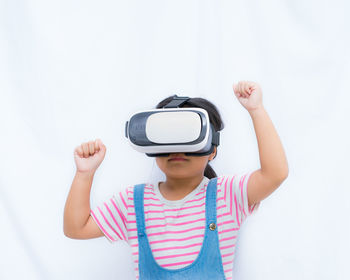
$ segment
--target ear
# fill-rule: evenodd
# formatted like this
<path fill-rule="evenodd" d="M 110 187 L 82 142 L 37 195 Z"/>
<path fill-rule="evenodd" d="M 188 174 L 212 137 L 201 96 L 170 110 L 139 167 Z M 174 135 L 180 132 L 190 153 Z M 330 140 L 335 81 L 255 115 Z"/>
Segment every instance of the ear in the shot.
<path fill-rule="evenodd" d="M 214 150 L 213 151 L 210 155 L 209 157 L 209 161 L 213 160 L 216 156 L 217 151 L 217 147 L 215 146 L 214 145 Z"/>

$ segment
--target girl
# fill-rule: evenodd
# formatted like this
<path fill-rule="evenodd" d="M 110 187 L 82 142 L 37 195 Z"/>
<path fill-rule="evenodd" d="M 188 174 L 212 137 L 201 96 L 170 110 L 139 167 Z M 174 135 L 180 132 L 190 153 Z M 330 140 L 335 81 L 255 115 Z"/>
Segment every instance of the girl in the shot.
<path fill-rule="evenodd" d="M 76 148 L 74 154 L 77 170 L 66 202 L 64 216 L 64 232 L 67 237 L 78 239 L 86 239 L 104 236 L 111 242 L 125 240 L 131 247 L 135 265 L 136 279 L 232 279 L 232 268 L 238 231 L 245 218 L 256 211 L 261 201 L 273 192 L 288 177 L 288 166 L 281 142 L 262 104 L 262 92 L 258 83 L 243 81 L 233 85 L 234 94 L 251 116 L 258 141 L 261 168 L 253 172 L 218 177 L 208 163 L 216 157 L 217 146 L 211 154 L 204 156 L 187 156 L 183 153 L 173 153 L 166 157 L 156 157 L 156 163 L 166 176 L 165 182 L 154 182 L 128 187 L 94 209 L 90 210 L 90 192 L 94 173 L 104 158 L 107 149 L 100 139 L 82 144 Z M 191 98 L 183 107 L 199 107 L 207 110 L 210 120 L 217 132 L 223 129 L 223 124 L 219 113 L 214 105 L 202 98 Z M 172 100 L 172 96 L 158 103 L 157 108 L 162 108 Z"/>

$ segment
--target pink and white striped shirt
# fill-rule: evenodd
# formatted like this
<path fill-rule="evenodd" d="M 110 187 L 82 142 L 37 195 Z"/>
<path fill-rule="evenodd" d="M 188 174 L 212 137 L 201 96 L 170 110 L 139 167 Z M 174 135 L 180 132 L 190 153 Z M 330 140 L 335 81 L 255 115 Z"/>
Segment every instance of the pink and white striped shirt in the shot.
<path fill-rule="evenodd" d="M 159 191 L 158 182 L 149 183 L 145 184 L 144 201 L 144 207 L 146 231 L 152 252 L 156 261 L 160 266 L 170 269 L 176 269 L 184 267 L 192 263 L 196 258 L 201 248 L 204 236 L 205 220 L 205 205 L 206 189 L 209 179 L 205 176 L 199 186 L 181 200 L 171 201 L 165 199 Z M 221 256 L 226 279 L 232 279 L 232 268 L 238 231 L 244 220 L 258 209 L 260 202 L 248 207 L 247 190 L 247 182 L 252 172 L 227 176 L 219 176 L 217 182 L 217 224 Z M 138 267 L 138 244 L 136 220 L 133 197 L 133 186 L 130 186 L 94 208 L 90 214 L 107 238 L 112 243 L 122 239 L 131 246 L 137 280 L 139 278 Z"/>

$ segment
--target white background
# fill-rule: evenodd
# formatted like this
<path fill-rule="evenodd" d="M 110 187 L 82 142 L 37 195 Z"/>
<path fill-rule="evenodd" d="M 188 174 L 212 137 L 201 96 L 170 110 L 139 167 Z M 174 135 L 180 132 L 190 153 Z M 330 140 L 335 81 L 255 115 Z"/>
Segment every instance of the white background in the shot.
<path fill-rule="evenodd" d="M 107 148 L 105 159 L 95 174 L 91 196 L 92 207 L 127 186 L 147 181 L 154 176 L 162 176 L 153 159 L 133 150 L 124 138 L 124 123 L 134 111 L 153 108 L 160 100 L 173 94 L 205 97 L 219 107 L 225 124 L 217 156 L 212 164 L 217 174 L 233 174 L 260 168 L 257 142 L 251 118 L 233 94 L 232 83 L 241 80 L 257 81 L 263 89 L 263 103 L 282 141 L 289 164 L 289 177 L 274 193 L 262 202 L 258 212 L 247 219 L 240 232 L 234 266 L 233 279 L 248 280 L 350 279 L 349 265 L 350 235 L 349 133 L 350 21 L 348 16 L 350 6 L 347 1 L 295 1 L 152 1 L 6 0 L 0 1 L 0 279 L 90 279 L 135 279 L 130 250 L 124 241 L 111 245 L 105 237 L 87 240 L 72 240 L 63 235 L 63 209 L 75 172 L 73 150 L 83 142 L 101 138 Z"/>

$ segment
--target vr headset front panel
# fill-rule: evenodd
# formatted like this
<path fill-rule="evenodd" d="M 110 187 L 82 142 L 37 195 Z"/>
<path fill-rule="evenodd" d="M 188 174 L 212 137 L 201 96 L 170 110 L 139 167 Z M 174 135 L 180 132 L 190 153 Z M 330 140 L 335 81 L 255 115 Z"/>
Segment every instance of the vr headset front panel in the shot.
<path fill-rule="evenodd" d="M 202 155 L 207 154 L 213 150 L 212 144 L 213 128 L 210 123 L 208 114 L 203 108 L 170 108 L 168 109 L 157 109 L 144 111 L 134 114 L 126 124 L 126 136 L 129 140 L 131 145 L 135 150 L 145 153 L 149 156 L 165 156 L 171 153 L 181 152 L 193 155 Z"/>

